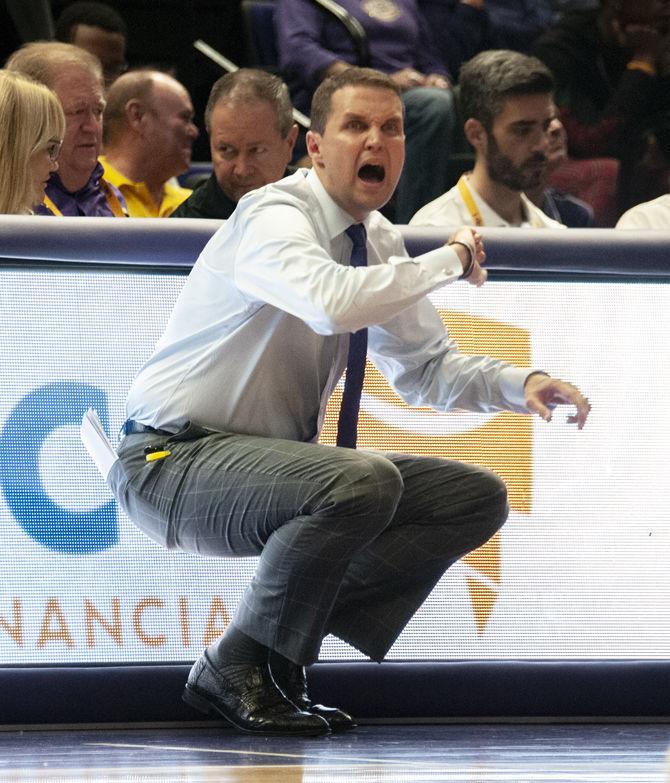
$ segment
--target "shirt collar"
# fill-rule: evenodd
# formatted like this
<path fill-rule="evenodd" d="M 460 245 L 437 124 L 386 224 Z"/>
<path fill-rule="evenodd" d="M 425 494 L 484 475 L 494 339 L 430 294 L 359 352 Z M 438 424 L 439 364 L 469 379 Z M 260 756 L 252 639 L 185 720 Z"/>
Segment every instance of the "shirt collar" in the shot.
<path fill-rule="evenodd" d="M 99 164 L 102 164 L 103 168 L 103 176 L 107 169 L 112 170 L 118 188 L 122 185 L 129 185 L 133 186 L 141 184 L 145 184 L 130 179 L 110 163 L 105 156 L 101 156 Z"/>
<path fill-rule="evenodd" d="M 67 190 L 63 184 L 58 172 L 52 172 L 50 176 L 50 180 L 53 185 L 57 189 L 74 197 L 79 197 L 83 195 L 87 195 L 87 191 L 94 190 L 99 187 L 99 183 L 104 173 L 103 165 L 98 161 L 95 166 L 88 181 L 83 187 L 76 191 L 72 192 Z"/>
<path fill-rule="evenodd" d="M 481 214 L 484 226 L 493 227 L 524 227 L 533 223 L 533 216 L 531 204 L 524 193 L 520 193 L 522 211 L 523 215 L 522 223 L 518 226 L 508 222 L 496 212 L 488 204 L 470 182 L 469 177 L 466 177 L 467 184 L 475 200 Z"/>
<path fill-rule="evenodd" d="M 342 233 L 357 221 L 337 204 L 327 192 L 320 180 L 314 169 L 309 169 L 306 177 L 307 181 L 314 193 L 321 208 L 325 221 L 325 225 L 329 239 L 332 239 Z M 362 222 L 368 232 L 372 212 Z"/>

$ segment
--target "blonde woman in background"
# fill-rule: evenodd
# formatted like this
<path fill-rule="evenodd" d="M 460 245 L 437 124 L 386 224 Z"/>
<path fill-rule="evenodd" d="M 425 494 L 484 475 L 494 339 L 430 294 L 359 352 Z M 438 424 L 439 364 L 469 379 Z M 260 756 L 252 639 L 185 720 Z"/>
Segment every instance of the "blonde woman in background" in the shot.
<path fill-rule="evenodd" d="M 65 128 L 65 119 L 61 105 L 56 96 L 50 89 L 18 73 L 0 69 L 0 214 L 30 214 L 33 208 L 43 200 L 45 186 L 51 172 L 58 169 L 57 159 Z"/>

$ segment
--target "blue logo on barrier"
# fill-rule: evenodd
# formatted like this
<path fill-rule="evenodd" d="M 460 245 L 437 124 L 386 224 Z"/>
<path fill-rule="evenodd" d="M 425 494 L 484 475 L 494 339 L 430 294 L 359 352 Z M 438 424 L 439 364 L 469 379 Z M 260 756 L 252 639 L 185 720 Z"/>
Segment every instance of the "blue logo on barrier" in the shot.
<path fill-rule="evenodd" d="M 34 390 L 20 401 L 8 418 L 0 437 L 0 479 L 8 506 L 19 524 L 28 535 L 40 544 L 55 551 L 73 554 L 86 554 L 98 552 L 114 546 L 118 541 L 118 526 L 115 504 L 111 501 L 93 510 L 79 513 L 67 510 L 57 504 L 46 494 L 40 477 L 39 458 L 41 446 L 52 431 L 66 425 L 79 425 L 86 410 L 91 407 L 97 410 L 104 427 L 108 430 L 108 410 L 106 394 L 98 388 L 81 383 L 64 381 L 52 383 Z"/>

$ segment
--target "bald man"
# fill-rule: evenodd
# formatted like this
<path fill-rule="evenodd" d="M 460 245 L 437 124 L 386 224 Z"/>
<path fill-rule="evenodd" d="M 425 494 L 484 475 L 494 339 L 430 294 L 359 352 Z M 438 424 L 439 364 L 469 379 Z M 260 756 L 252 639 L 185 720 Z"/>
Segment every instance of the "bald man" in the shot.
<path fill-rule="evenodd" d="M 104 154 L 101 158 L 107 178 L 120 189 L 124 196 L 131 217 L 168 217 L 192 192 L 168 181 L 187 170 L 191 162 L 192 146 L 199 133 L 193 122 L 193 107 L 189 94 L 183 85 L 168 74 L 153 70 L 136 70 L 120 76 L 109 89 L 104 117 Z"/>

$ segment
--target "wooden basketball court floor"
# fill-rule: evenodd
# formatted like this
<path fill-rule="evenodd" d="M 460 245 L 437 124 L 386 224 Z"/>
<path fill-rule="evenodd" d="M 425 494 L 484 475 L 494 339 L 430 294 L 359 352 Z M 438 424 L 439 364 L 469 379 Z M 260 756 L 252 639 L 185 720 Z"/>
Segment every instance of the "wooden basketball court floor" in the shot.
<path fill-rule="evenodd" d="M 414 783 L 444 781 L 450 783 L 669 783 L 667 756 L 670 739 L 670 724 L 542 725 L 476 724 L 466 725 L 363 725 L 351 733 L 308 739 L 260 737 L 238 734 L 225 727 L 184 727 L 0 731 L 0 783 L 287 783 Z"/>

